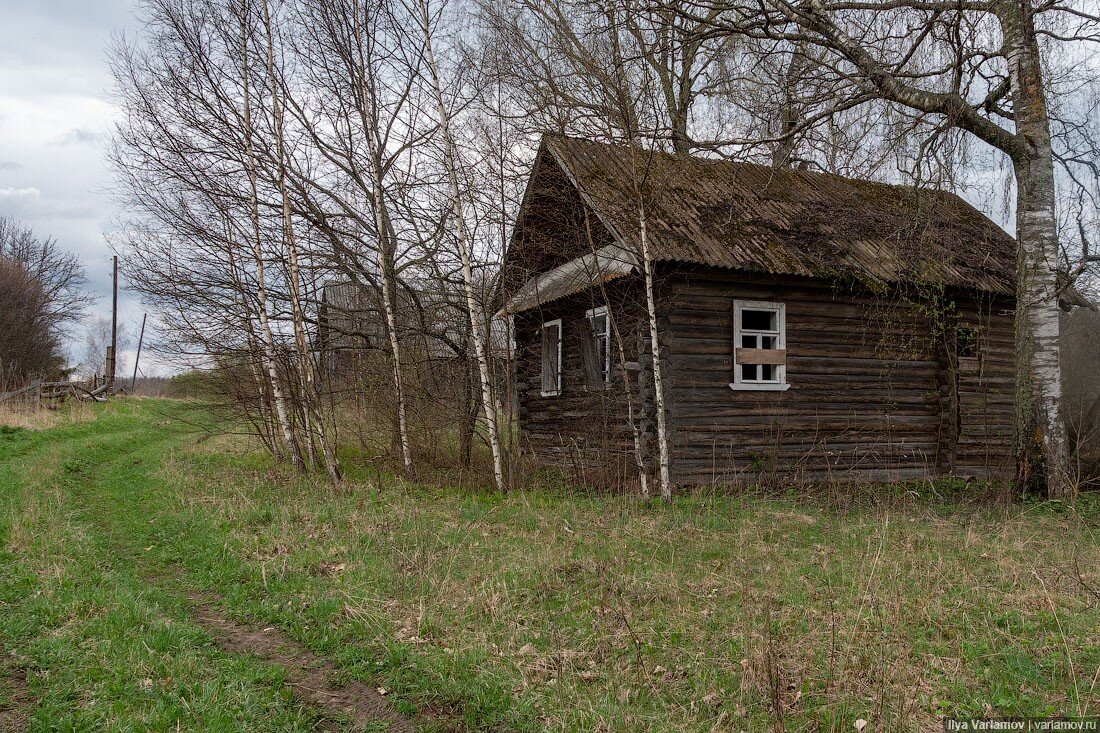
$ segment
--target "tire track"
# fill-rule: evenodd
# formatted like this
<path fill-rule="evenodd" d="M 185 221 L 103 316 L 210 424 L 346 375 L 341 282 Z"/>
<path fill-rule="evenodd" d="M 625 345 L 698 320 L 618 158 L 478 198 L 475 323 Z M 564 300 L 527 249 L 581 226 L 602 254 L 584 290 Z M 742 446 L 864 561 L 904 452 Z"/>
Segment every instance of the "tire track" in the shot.
<path fill-rule="evenodd" d="M 282 668 L 285 673 L 285 683 L 299 699 L 309 703 L 321 712 L 325 725 L 324 730 L 337 731 L 342 729 L 342 721 L 350 721 L 356 729 L 383 724 L 390 733 L 414 733 L 415 727 L 409 719 L 399 713 L 379 691 L 360 681 L 354 680 L 339 686 L 334 685 L 332 680 L 339 670 L 335 665 L 292 640 L 275 627 L 250 627 L 230 619 L 217 610 L 210 598 L 192 590 L 188 595 L 191 617 L 213 637 L 218 647 L 228 653 L 253 655 Z"/>

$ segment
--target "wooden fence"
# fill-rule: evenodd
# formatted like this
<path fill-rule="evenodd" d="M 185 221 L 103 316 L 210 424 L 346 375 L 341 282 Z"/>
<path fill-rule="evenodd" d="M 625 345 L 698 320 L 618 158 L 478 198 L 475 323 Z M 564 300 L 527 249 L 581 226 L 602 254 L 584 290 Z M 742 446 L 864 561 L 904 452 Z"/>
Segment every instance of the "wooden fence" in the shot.
<path fill-rule="evenodd" d="M 89 400 L 100 402 L 105 402 L 112 386 L 106 382 L 101 384 L 76 381 L 47 381 L 37 380 L 21 388 L 0 394 L 0 403 L 11 402 L 41 406 L 56 406 L 69 399 Z"/>

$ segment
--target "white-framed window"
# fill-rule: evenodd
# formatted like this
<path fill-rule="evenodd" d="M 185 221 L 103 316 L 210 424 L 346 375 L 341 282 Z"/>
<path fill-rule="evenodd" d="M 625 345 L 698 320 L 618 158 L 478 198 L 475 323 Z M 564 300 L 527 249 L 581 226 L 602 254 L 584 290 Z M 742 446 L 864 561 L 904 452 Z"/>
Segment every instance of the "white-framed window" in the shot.
<path fill-rule="evenodd" d="M 733 355 L 733 379 L 729 386 L 736 390 L 762 390 L 781 391 L 789 388 L 786 377 L 785 303 L 743 300 L 735 300 L 733 308 Z"/>
<path fill-rule="evenodd" d="M 610 362 L 611 326 L 607 306 L 602 306 L 586 311 L 585 316 L 589 327 L 588 342 L 584 348 L 586 374 L 589 387 L 604 387 L 610 382 Z"/>
<path fill-rule="evenodd" d="M 556 319 L 542 324 L 541 330 L 542 340 L 541 367 L 541 395 L 545 397 L 560 395 L 562 387 L 562 319 Z"/>

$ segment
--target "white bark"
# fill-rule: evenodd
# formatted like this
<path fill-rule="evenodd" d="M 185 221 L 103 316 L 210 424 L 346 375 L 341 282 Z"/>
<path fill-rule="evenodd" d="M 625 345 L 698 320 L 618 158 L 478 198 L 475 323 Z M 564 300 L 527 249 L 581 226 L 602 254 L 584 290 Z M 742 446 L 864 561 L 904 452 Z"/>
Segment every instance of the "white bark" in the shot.
<path fill-rule="evenodd" d="M 1017 237 L 1019 245 L 1017 274 L 1016 373 L 1018 482 L 1025 488 L 1044 488 L 1049 498 L 1072 498 L 1076 491 L 1069 474 L 1066 431 L 1062 413 L 1062 391 L 1060 345 L 1060 317 L 1056 273 L 1058 265 L 1058 235 L 1055 208 L 1055 184 L 1049 122 L 1039 51 L 1031 18 L 1026 15 L 1018 2 L 1001 2 L 996 10 L 1003 32 L 1012 88 L 1017 135 L 1024 143 L 1013 158 L 1017 184 Z"/>
<path fill-rule="evenodd" d="M 1001 126 L 986 110 L 957 91 L 930 91 L 876 58 L 868 41 L 859 41 L 844 32 L 833 19 L 833 12 L 823 0 L 768 0 L 768 4 L 788 21 L 810 32 L 808 39 L 854 66 L 881 98 L 925 114 L 941 116 L 950 125 L 967 131 L 1011 157 L 1018 186 L 1017 212 L 1016 407 L 1017 486 L 1022 490 L 1038 490 L 1056 498 L 1071 498 L 1077 490 L 1069 482 L 1066 431 L 1061 414 L 1061 385 L 1057 280 L 1058 234 L 1055 214 L 1054 163 L 1042 65 L 1032 4 L 1018 0 L 994 0 L 987 4 L 972 4 L 967 11 L 990 14 L 1000 24 L 1002 47 L 994 51 L 1004 55 L 1011 83 L 1001 86 L 1011 100 L 1012 127 Z M 947 11 L 952 4 L 944 3 L 940 7 Z"/>
<path fill-rule="evenodd" d="M 503 453 L 498 430 L 498 412 L 493 394 L 485 332 L 484 313 L 476 293 L 472 265 L 472 246 L 466 226 L 457 167 L 458 160 L 451 129 L 452 121 L 443 96 L 439 70 L 434 51 L 431 29 L 431 17 L 426 0 L 418 0 L 426 60 L 443 143 L 444 163 L 449 185 L 466 302 L 481 384 L 482 405 L 493 460 L 494 480 L 499 491 L 506 491 L 503 461 Z"/>
<path fill-rule="evenodd" d="M 392 374 L 397 410 L 398 436 L 404 469 L 407 475 L 412 475 L 414 470 L 408 426 L 407 411 L 402 372 L 402 351 L 398 335 L 396 311 L 396 266 L 395 259 L 396 247 L 383 194 L 382 154 L 379 143 L 375 136 L 375 125 L 365 129 L 373 191 L 371 195 L 372 213 L 379 251 L 382 302 L 391 356 Z M 376 109 L 374 90 L 364 90 L 364 106 L 369 105 L 372 110 Z M 364 70 L 370 68 L 362 61 Z"/>
<path fill-rule="evenodd" d="M 414 470 L 408 426 L 406 400 L 403 383 L 401 347 L 398 336 L 395 302 L 396 287 L 392 255 L 383 254 L 382 274 L 382 301 L 391 356 L 392 375 L 397 409 L 398 434 L 403 465 L 407 475 L 412 475 Z M 379 182 L 376 178 L 375 199 L 380 195 Z"/>
<path fill-rule="evenodd" d="M 649 330 L 652 361 L 654 396 L 656 410 L 660 489 L 662 499 L 667 502 L 671 501 L 670 455 L 662 363 L 659 339 L 659 332 L 654 285 L 653 263 L 650 254 L 648 240 L 648 221 L 645 207 L 640 194 L 638 198 L 639 238 L 644 273 L 647 316 Z"/>
<path fill-rule="evenodd" d="M 294 229 L 291 205 L 287 189 L 286 154 L 283 105 L 281 101 L 274 57 L 274 36 L 268 0 L 262 0 L 263 19 L 267 38 L 267 70 L 273 109 L 277 162 L 277 181 L 281 199 L 284 235 L 290 279 L 290 296 L 292 320 L 298 364 L 298 371 L 306 430 L 309 438 L 307 445 L 310 465 L 314 462 L 313 439 L 315 435 L 320 446 L 327 474 L 333 483 L 338 483 L 341 477 L 337 456 L 327 433 L 327 425 L 316 403 L 319 397 L 315 366 L 306 335 L 304 313 L 301 302 L 301 289 L 297 241 Z"/>
<path fill-rule="evenodd" d="M 638 475 L 641 496 L 645 500 L 650 499 L 650 493 L 648 469 L 646 465 L 644 439 L 635 411 L 634 392 L 631 382 L 631 376 L 627 368 L 627 362 L 624 344 L 617 320 L 614 315 L 604 282 L 600 280 L 600 292 L 607 310 L 607 314 L 618 354 L 618 361 L 622 374 L 627 410 L 627 422 L 632 434 L 635 464 Z M 596 254 L 595 242 L 592 233 L 590 219 L 586 211 L 585 216 L 586 232 L 592 254 Z"/>
<path fill-rule="evenodd" d="M 248 351 L 248 364 L 254 380 L 259 389 L 258 410 L 262 424 L 262 439 L 272 454 L 278 457 L 283 453 L 278 440 L 278 433 L 273 416 L 273 407 L 269 393 L 270 385 L 263 366 L 264 360 L 260 339 L 257 335 L 251 307 L 244 295 L 245 279 L 240 273 L 231 238 L 228 238 L 227 256 L 232 280 L 234 284 L 233 295 L 235 310 L 240 316 Z"/>
<path fill-rule="evenodd" d="M 294 466 L 300 473 L 306 469 L 295 432 L 289 418 L 284 391 L 278 374 L 276 349 L 268 313 L 264 260 L 261 243 L 261 233 L 256 159 L 252 138 L 253 133 L 250 85 L 248 75 L 248 0 L 241 0 L 241 33 L 243 104 L 245 155 L 245 166 L 249 182 L 250 210 L 252 229 L 250 244 L 255 266 L 257 313 L 260 326 L 265 368 L 268 375 L 278 423 Z"/>

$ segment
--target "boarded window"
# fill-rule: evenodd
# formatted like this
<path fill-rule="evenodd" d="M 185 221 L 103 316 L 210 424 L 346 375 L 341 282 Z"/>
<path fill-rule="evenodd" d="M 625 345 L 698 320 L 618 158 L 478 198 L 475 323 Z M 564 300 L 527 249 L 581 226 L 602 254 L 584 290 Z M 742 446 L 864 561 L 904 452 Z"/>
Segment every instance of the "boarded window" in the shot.
<path fill-rule="evenodd" d="M 543 396 L 550 396 L 560 394 L 561 390 L 561 366 L 562 358 L 561 319 L 544 323 L 542 327 L 541 391 Z"/>
<path fill-rule="evenodd" d="M 730 386 L 735 389 L 782 390 L 787 389 L 786 375 L 785 305 L 781 303 L 734 300 L 733 313 L 733 373 Z"/>
<path fill-rule="evenodd" d="M 586 331 L 584 341 L 582 345 L 582 354 L 584 358 L 587 383 L 589 388 L 603 388 L 609 383 L 610 375 L 610 322 L 606 307 L 600 307 L 586 311 Z"/>

